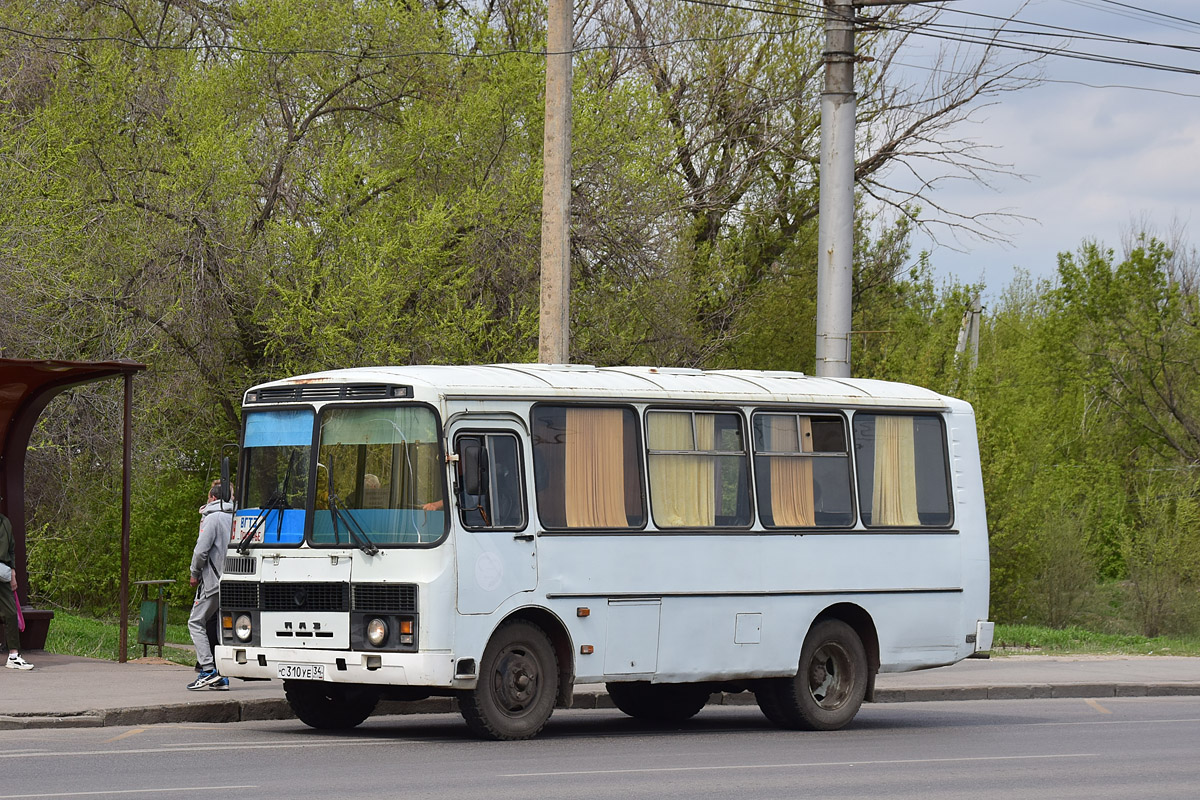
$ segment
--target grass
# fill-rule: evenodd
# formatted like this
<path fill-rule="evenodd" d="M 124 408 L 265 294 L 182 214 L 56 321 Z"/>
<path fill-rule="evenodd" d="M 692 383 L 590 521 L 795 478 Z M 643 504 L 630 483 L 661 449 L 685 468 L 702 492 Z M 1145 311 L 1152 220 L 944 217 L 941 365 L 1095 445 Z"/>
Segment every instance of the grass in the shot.
<path fill-rule="evenodd" d="M 996 624 L 993 653 L 1000 656 L 1014 654 L 1074 655 L 1151 655 L 1200 656 L 1200 635 L 1149 638 L 1135 635 L 1103 634 L 1075 627 L 1060 630 L 1037 626 Z M 118 660 L 119 625 L 116 620 L 95 619 L 57 610 L 50 626 L 46 646 L 46 652 L 112 660 Z M 172 647 L 168 644 L 163 651 L 164 657 L 177 663 L 191 665 L 196 661 L 191 649 Z M 170 643 L 190 643 L 190 636 L 185 623 L 167 624 L 166 641 Z M 129 626 L 128 658 L 136 658 L 142 655 L 142 646 L 137 643 L 137 623 L 134 619 Z M 150 646 L 149 655 L 157 655 L 157 646 Z M 174 615 L 182 616 L 182 612 L 175 611 Z"/>
<path fill-rule="evenodd" d="M 120 629 L 119 620 L 90 618 L 56 610 L 54 617 L 50 623 L 45 650 L 51 653 L 79 656 L 117 661 L 119 657 Z M 168 644 L 163 649 L 163 657 L 180 664 L 191 665 L 195 663 L 194 653 L 189 649 L 172 647 Z M 166 642 L 190 644 L 190 637 L 185 623 L 170 624 L 170 613 L 166 630 Z M 129 622 L 127 653 L 129 659 L 141 657 L 144 647 L 137 642 L 138 628 L 136 619 Z M 148 655 L 157 656 L 158 646 L 147 647 Z"/>
<path fill-rule="evenodd" d="M 1008 625 L 996 624 L 993 653 L 998 655 L 1013 654 L 1079 655 L 1088 654 L 1200 656 L 1200 635 L 1146 637 L 1135 635 L 1105 634 L 1074 627 L 1059 629 L 1028 625 Z"/>

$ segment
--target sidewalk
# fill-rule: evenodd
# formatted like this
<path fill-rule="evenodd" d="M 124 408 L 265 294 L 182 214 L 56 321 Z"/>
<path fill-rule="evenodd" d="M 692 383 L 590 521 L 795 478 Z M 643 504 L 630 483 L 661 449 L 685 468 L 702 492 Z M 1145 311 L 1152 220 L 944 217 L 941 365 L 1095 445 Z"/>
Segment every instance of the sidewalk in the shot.
<path fill-rule="evenodd" d="M 230 691 L 188 691 L 184 688 L 196 674 L 189 668 L 152 658 L 124 663 L 40 653 L 28 654 L 36 669 L 26 672 L 0 669 L 0 729 L 59 727 L 135 726 L 169 722 L 224 722 L 292 718 L 279 681 L 253 682 L 233 681 Z M 1200 658 L 1113 656 L 1006 656 L 983 660 L 969 659 L 953 666 L 910 673 L 879 675 L 877 682 L 876 702 L 1079 697 L 1101 698 L 1108 697 L 1168 695 L 1200 695 Z M 456 708 L 449 698 L 435 698 L 417 703 L 381 703 L 375 714 L 450 712 Z M 574 708 L 608 708 L 613 707 L 601 684 L 576 685 Z M 754 704 L 753 694 L 714 695 L 710 703 Z"/>

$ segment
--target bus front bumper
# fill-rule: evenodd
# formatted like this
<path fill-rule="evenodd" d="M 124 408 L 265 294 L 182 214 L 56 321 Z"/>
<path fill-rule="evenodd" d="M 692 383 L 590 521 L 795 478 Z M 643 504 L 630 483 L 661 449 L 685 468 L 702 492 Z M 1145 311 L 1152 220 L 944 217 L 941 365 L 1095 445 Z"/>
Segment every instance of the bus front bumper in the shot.
<path fill-rule="evenodd" d="M 221 645 L 215 648 L 215 659 L 218 672 L 225 677 L 260 679 L 290 678 L 352 684 L 435 687 L 462 689 L 475 687 L 475 675 L 455 675 L 455 659 L 451 653 L 386 653 L 354 651 L 249 647 Z"/>

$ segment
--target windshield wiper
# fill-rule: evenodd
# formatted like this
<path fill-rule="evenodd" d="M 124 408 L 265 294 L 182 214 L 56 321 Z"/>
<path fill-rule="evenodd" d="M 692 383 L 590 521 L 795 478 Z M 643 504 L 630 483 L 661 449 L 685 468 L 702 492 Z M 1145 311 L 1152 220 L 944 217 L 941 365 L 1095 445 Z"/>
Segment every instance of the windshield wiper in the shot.
<path fill-rule="evenodd" d="M 352 515 L 348 509 L 340 509 L 336 492 L 334 488 L 334 481 L 331 467 L 320 464 L 325 467 L 328 477 L 328 502 L 333 530 L 335 544 L 341 545 L 338 521 L 344 519 L 349 541 L 368 556 L 374 556 L 380 552 L 379 548 L 370 538 L 360 524 Z"/>
<path fill-rule="evenodd" d="M 335 543 L 341 544 L 338 532 L 338 520 L 344 518 L 347 532 L 352 543 L 366 554 L 372 557 L 380 552 L 379 548 L 370 538 L 361 525 L 352 515 L 348 509 L 339 509 L 336 500 L 336 495 L 331 492 L 329 500 L 329 505 L 334 529 Z"/>
<path fill-rule="evenodd" d="M 290 508 L 287 498 L 290 480 L 296 464 L 297 450 L 292 450 L 287 468 L 281 484 L 261 508 L 253 523 L 245 536 L 240 541 L 235 551 L 242 555 L 249 555 L 249 544 L 266 520 L 271 510 L 277 510 L 277 539 L 282 533 L 283 511 Z"/>

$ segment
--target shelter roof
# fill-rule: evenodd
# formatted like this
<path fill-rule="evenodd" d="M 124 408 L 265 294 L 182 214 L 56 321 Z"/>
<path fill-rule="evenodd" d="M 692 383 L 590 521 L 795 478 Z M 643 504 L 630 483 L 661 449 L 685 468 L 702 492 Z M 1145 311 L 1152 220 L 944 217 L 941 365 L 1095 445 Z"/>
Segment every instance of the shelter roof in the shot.
<path fill-rule="evenodd" d="M 19 415 L 29 404 L 50 389 L 55 394 L 73 386 L 91 382 L 126 373 L 133 373 L 146 369 L 145 365 L 129 361 L 80 362 L 74 361 L 48 360 L 0 359 L 0 453 L 5 453 L 8 435 Z M 43 403 L 34 413 L 40 413 Z"/>

